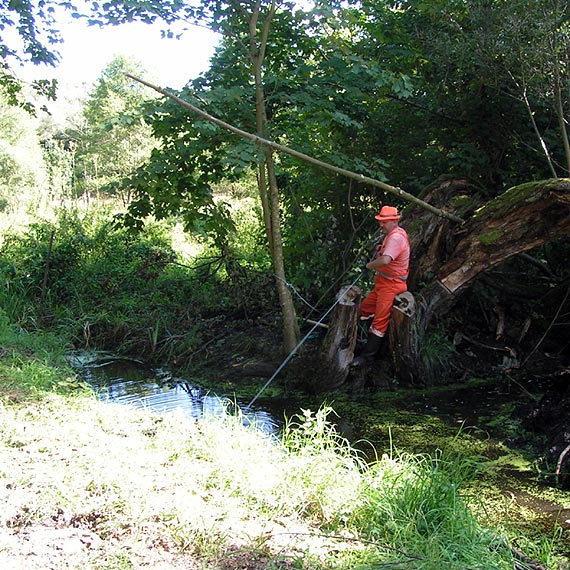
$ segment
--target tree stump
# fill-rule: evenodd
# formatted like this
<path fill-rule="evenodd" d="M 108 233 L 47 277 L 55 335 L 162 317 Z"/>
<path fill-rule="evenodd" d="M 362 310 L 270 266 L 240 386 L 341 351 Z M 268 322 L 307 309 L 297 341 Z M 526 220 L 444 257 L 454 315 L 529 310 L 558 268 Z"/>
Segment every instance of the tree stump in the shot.
<path fill-rule="evenodd" d="M 421 371 L 421 363 L 415 360 L 419 354 L 419 348 L 413 344 L 419 339 L 414 329 L 416 322 L 414 318 L 416 311 L 415 300 L 412 294 L 408 291 L 396 296 L 391 313 L 391 322 L 388 331 L 390 347 L 395 376 L 404 384 L 419 384 L 420 379 L 415 376 Z"/>
<path fill-rule="evenodd" d="M 322 365 L 321 375 L 322 381 L 321 389 L 333 390 L 342 386 L 348 377 L 350 365 L 354 357 L 354 351 L 357 339 L 357 328 L 361 295 L 361 289 L 355 285 L 342 288 L 336 295 L 337 303 L 332 315 L 327 332 L 320 351 L 320 358 Z"/>

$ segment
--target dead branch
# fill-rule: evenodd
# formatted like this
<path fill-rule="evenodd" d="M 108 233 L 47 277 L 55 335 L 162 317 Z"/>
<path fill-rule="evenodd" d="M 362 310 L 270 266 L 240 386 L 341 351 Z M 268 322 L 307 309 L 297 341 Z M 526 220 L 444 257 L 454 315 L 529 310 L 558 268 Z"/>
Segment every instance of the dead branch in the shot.
<path fill-rule="evenodd" d="M 560 454 L 557 462 L 556 475 L 557 481 L 559 477 L 560 476 L 562 464 L 566 456 L 570 451 L 570 445 L 568 445 Z"/>
<path fill-rule="evenodd" d="M 549 333 L 551 329 L 556 322 L 569 296 L 570 292 L 570 283 L 569 286 L 564 297 L 553 318 L 546 330 L 532 351 L 528 354 L 526 358 L 521 365 L 522 369 L 527 363 L 536 350 L 537 350 Z"/>
<path fill-rule="evenodd" d="M 126 73 L 126 76 L 160 93 L 203 118 L 241 137 L 252 141 L 257 144 L 285 153 L 317 166 L 358 181 L 384 190 L 433 213 L 440 217 L 459 223 L 463 222 L 461 218 L 443 210 L 435 207 L 408 193 L 403 190 L 367 176 L 350 171 L 330 164 L 275 142 L 260 137 L 242 130 L 211 115 L 168 91 L 130 74 Z"/>

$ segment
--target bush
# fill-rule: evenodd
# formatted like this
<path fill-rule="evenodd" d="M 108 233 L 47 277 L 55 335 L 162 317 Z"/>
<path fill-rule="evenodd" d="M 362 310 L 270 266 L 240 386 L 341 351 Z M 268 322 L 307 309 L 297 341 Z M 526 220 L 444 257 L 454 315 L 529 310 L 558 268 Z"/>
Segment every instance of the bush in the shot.
<path fill-rule="evenodd" d="M 30 225 L 27 232 L 6 234 L 0 250 L 0 277 L 5 283 L 0 300 L 10 320 L 28 329 L 52 328 L 61 331 L 77 345 L 116 351 L 164 362 L 180 354 L 190 354 L 204 341 L 203 334 L 210 334 L 207 319 L 237 308 L 249 316 L 255 313 L 272 292 L 272 275 L 264 270 L 267 260 L 254 248 L 256 220 L 244 213 L 233 246 L 222 256 L 210 246 L 202 247 L 198 258 L 182 259 L 172 248 L 172 228 L 164 223 L 150 223 L 137 233 L 115 223 L 109 212 L 101 210 L 81 215 L 76 210 L 61 210 L 55 222 L 43 221 Z M 257 295 L 249 294 L 254 286 Z M 240 241 L 239 234 L 249 237 Z"/>

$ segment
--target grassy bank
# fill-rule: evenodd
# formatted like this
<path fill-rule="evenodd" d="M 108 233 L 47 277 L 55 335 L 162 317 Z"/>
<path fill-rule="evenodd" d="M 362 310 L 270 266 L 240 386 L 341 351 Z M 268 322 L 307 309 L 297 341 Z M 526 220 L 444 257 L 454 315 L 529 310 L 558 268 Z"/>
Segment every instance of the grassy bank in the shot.
<path fill-rule="evenodd" d="M 9 327 L 4 319 L 2 329 L 0 429 L 2 436 L 0 449 L 2 510 L 0 522 L 0 566 L 6 568 L 130 569 L 135 568 L 236 568 L 361 569 L 391 566 L 412 569 L 514 568 L 508 537 L 500 528 L 484 528 L 462 493 L 478 471 L 478 461 L 468 457 L 387 454 L 372 464 L 365 464 L 345 440 L 336 434 L 326 419 L 326 409 L 316 413 L 304 411 L 286 429 L 282 440 L 271 439 L 252 427 L 244 427 L 240 417 L 228 415 L 198 422 L 173 414 L 163 416 L 98 401 L 61 362 L 55 339 L 41 338 Z M 539 554 L 547 568 L 559 568 L 550 549 L 543 547 Z"/>

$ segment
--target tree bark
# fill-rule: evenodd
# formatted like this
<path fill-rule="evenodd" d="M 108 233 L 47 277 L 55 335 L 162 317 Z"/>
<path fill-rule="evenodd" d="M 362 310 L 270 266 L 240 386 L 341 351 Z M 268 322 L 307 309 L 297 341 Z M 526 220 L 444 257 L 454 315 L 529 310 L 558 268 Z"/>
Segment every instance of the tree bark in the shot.
<path fill-rule="evenodd" d="M 276 281 L 276 287 L 279 299 L 283 321 L 282 329 L 283 333 L 283 351 L 286 355 L 293 350 L 299 339 L 299 331 L 293 299 L 287 285 L 283 256 L 279 196 L 272 149 L 268 146 L 263 147 L 264 161 L 260 166 L 260 170 L 265 169 L 259 179 L 259 190 L 268 237 L 268 241 L 271 254 Z M 262 69 L 271 24 L 277 7 L 276 3 L 272 2 L 268 12 L 263 20 L 260 35 L 258 39 L 258 20 L 260 16 L 259 5 L 255 6 L 250 16 L 249 23 L 249 54 L 251 58 L 255 85 L 256 107 L 256 125 L 258 137 L 267 138 L 267 120 L 265 94 L 262 79 Z"/>
<path fill-rule="evenodd" d="M 557 178 L 525 184 L 512 188 L 475 211 L 467 221 L 457 227 L 427 219 L 423 224 L 416 224 L 419 218 L 413 212 L 409 221 L 403 218 L 402 225 L 412 232 L 412 267 L 410 283 L 416 299 L 416 312 L 413 318 L 402 322 L 394 321 L 390 333 L 394 361 L 400 380 L 414 384 L 431 384 L 433 380 L 427 377 L 420 350 L 423 339 L 434 318 L 444 316 L 478 276 L 513 256 L 547 243 L 570 235 L 570 180 Z M 456 180 L 443 184 L 436 193 L 445 199 L 453 189 L 456 204 L 467 204 L 471 189 L 468 183 Z M 435 276 L 420 290 L 420 283 L 427 281 L 429 275 Z M 415 233 L 409 228 L 416 225 Z"/>
<path fill-rule="evenodd" d="M 320 390 L 330 390 L 335 389 L 343 385 L 349 375 L 349 368 L 354 356 L 354 351 L 357 339 L 357 327 L 361 293 L 361 289 L 354 285 L 341 289 L 337 295 L 338 302 L 332 314 L 328 330 L 322 345 L 320 355 L 319 378 L 321 378 Z"/>

